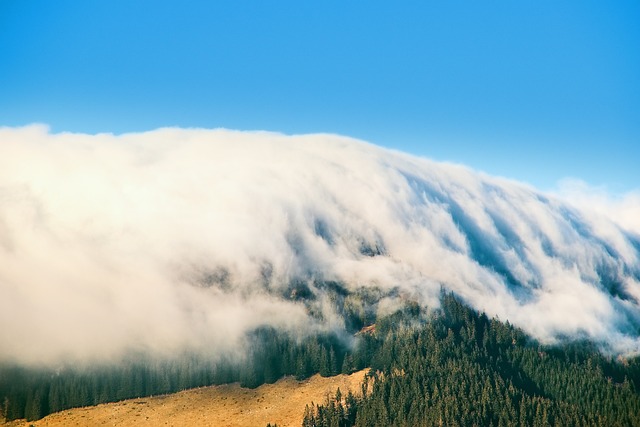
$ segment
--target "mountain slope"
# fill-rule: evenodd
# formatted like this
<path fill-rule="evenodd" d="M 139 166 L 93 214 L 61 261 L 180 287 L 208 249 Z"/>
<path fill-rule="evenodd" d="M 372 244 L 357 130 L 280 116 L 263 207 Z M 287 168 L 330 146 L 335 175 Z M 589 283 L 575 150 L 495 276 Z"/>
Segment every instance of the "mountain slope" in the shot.
<path fill-rule="evenodd" d="M 306 410 L 303 427 L 332 425 L 349 426 L 459 425 L 464 426 L 636 426 L 640 425 L 640 358 L 612 358 L 604 355 L 589 342 L 575 342 L 557 346 L 542 346 L 513 326 L 471 311 L 450 295 L 443 295 L 441 310 L 424 323 L 416 322 L 415 311 L 405 310 L 380 321 L 376 326 L 377 349 L 372 360 L 373 371 L 368 376 L 368 392 L 361 398 L 342 400 L 341 396 L 327 399 L 321 406 Z"/>
<path fill-rule="evenodd" d="M 324 378 L 316 375 L 306 381 L 296 381 L 292 378 L 283 379 L 273 384 L 266 384 L 254 389 L 241 388 L 238 384 L 208 387 L 180 392 L 175 394 L 128 400 L 89 407 L 68 410 L 51 415 L 37 421 L 27 422 L 19 420 L 6 424 L 12 427 L 33 425 L 37 427 L 49 427 L 74 425 L 87 426 L 107 425 L 112 426 L 156 426 L 168 423 L 173 426 L 211 425 L 220 426 L 263 426 L 269 423 L 281 426 L 300 426 L 305 405 L 323 401 L 328 394 L 333 394 L 338 387 L 344 391 L 351 390 L 357 394 L 365 372 L 361 371 L 350 375 L 341 375 L 329 378 Z"/>

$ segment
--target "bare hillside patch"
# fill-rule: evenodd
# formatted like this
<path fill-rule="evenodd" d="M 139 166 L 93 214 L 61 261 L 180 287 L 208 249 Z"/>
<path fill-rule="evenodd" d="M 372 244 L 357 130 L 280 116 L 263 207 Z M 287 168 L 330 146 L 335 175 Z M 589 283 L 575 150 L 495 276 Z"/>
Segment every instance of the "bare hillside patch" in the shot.
<path fill-rule="evenodd" d="M 52 414 L 38 421 L 30 422 L 20 420 L 4 424 L 5 427 L 20 427 L 32 425 L 39 427 L 98 426 L 190 426 L 194 425 L 263 427 L 268 423 L 276 423 L 280 426 L 300 426 L 305 406 L 311 402 L 322 403 L 328 394 L 333 394 L 338 387 L 345 393 L 349 390 L 358 394 L 366 369 L 350 375 L 341 375 L 326 378 L 316 375 L 304 381 L 297 381 L 289 376 L 273 384 L 266 384 L 254 389 L 241 388 L 237 383 L 189 390 L 169 395 L 134 399 L 88 407 L 71 409 Z"/>

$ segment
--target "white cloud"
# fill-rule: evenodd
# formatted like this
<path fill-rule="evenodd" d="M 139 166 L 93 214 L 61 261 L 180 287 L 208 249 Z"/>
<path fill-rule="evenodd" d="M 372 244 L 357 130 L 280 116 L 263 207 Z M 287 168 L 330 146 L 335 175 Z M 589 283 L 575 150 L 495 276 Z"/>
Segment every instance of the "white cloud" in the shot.
<path fill-rule="evenodd" d="M 588 212 L 590 211 L 613 221 L 618 225 L 629 231 L 633 232 L 640 236 L 640 189 L 636 190 L 620 195 L 613 195 L 609 193 L 605 187 L 594 187 L 581 180 L 575 179 L 564 179 L 559 184 L 556 193 L 577 207 Z"/>
<path fill-rule="evenodd" d="M 612 344 L 622 351 L 638 348 L 638 333 L 639 239 L 606 219 L 610 211 L 594 216 L 578 204 L 573 207 L 523 185 L 480 174 L 461 166 L 432 162 L 335 135 L 286 136 L 272 133 L 193 129 L 166 129 L 126 135 L 50 134 L 44 126 L 22 128 L 0 128 L 0 343 L 0 359 L 51 362 L 64 358 L 115 358 L 132 348 L 161 353 L 189 349 L 223 352 L 236 349 L 246 332 L 264 323 L 302 334 L 318 328 L 340 328 L 341 321 L 323 305 L 329 324 L 322 325 L 308 317 L 302 304 L 278 297 L 292 280 L 339 280 L 352 289 L 374 285 L 417 298 L 424 304 L 436 306 L 441 285 L 458 293 L 475 307 L 513 322 L 542 339 L 581 333 Z M 371 257 L 361 253 L 364 247 L 381 249 L 384 255 Z"/>

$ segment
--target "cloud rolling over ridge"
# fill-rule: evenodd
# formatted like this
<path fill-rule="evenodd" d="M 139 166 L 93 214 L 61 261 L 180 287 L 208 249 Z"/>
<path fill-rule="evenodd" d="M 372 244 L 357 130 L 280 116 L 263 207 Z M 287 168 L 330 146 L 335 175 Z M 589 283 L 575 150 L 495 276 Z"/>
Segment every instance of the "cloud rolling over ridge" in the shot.
<path fill-rule="evenodd" d="M 375 287 L 436 307 L 441 287 L 455 292 L 476 308 L 509 320 L 540 339 L 551 341 L 561 336 L 585 336 L 607 344 L 615 351 L 637 351 L 640 345 L 640 237 L 614 222 L 517 183 L 484 175 L 462 166 L 433 162 L 335 135 L 287 136 L 273 133 L 191 129 L 166 129 L 125 135 L 50 134 L 44 126 L 0 129 L 0 343 L 0 359 L 52 363 L 66 358 L 95 360 L 117 357 L 130 349 L 165 354 L 190 349 L 224 353 L 240 346 L 245 333 L 263 324 L 299 333 L 342 328 L 342 320 L 317 298 L 324 321 L 309 316 L 302 302 L 288 297 L 291 282 L 305 282 L 321 296 L 314 283 L 337 280 L 348 288 Z"/>

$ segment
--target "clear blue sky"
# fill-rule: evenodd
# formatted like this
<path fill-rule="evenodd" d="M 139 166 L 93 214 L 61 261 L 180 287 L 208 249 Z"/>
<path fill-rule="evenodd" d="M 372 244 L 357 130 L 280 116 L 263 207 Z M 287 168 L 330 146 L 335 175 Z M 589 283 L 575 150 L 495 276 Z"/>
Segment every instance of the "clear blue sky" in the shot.
<path fill-rule="evenodd" d="M 70 1 L 0 0 L 0 125 L 14 126 L 37 122 L 50 124 L 54 132 L 62 131 L 118 133 L 153 129 L 161 126 L 218 127 L 248 130 L 261 129 L 291 133 L 326 132 L 340 133 L 434 159 L 457 161 L 488 172 L 525 181 L 543 189 L 552 188 L 557 180 L 570 175 L 619 193 L 640 187 L 640 3 L 636 1 L 414 1 L 186 1 L 84 0 Z"/>

